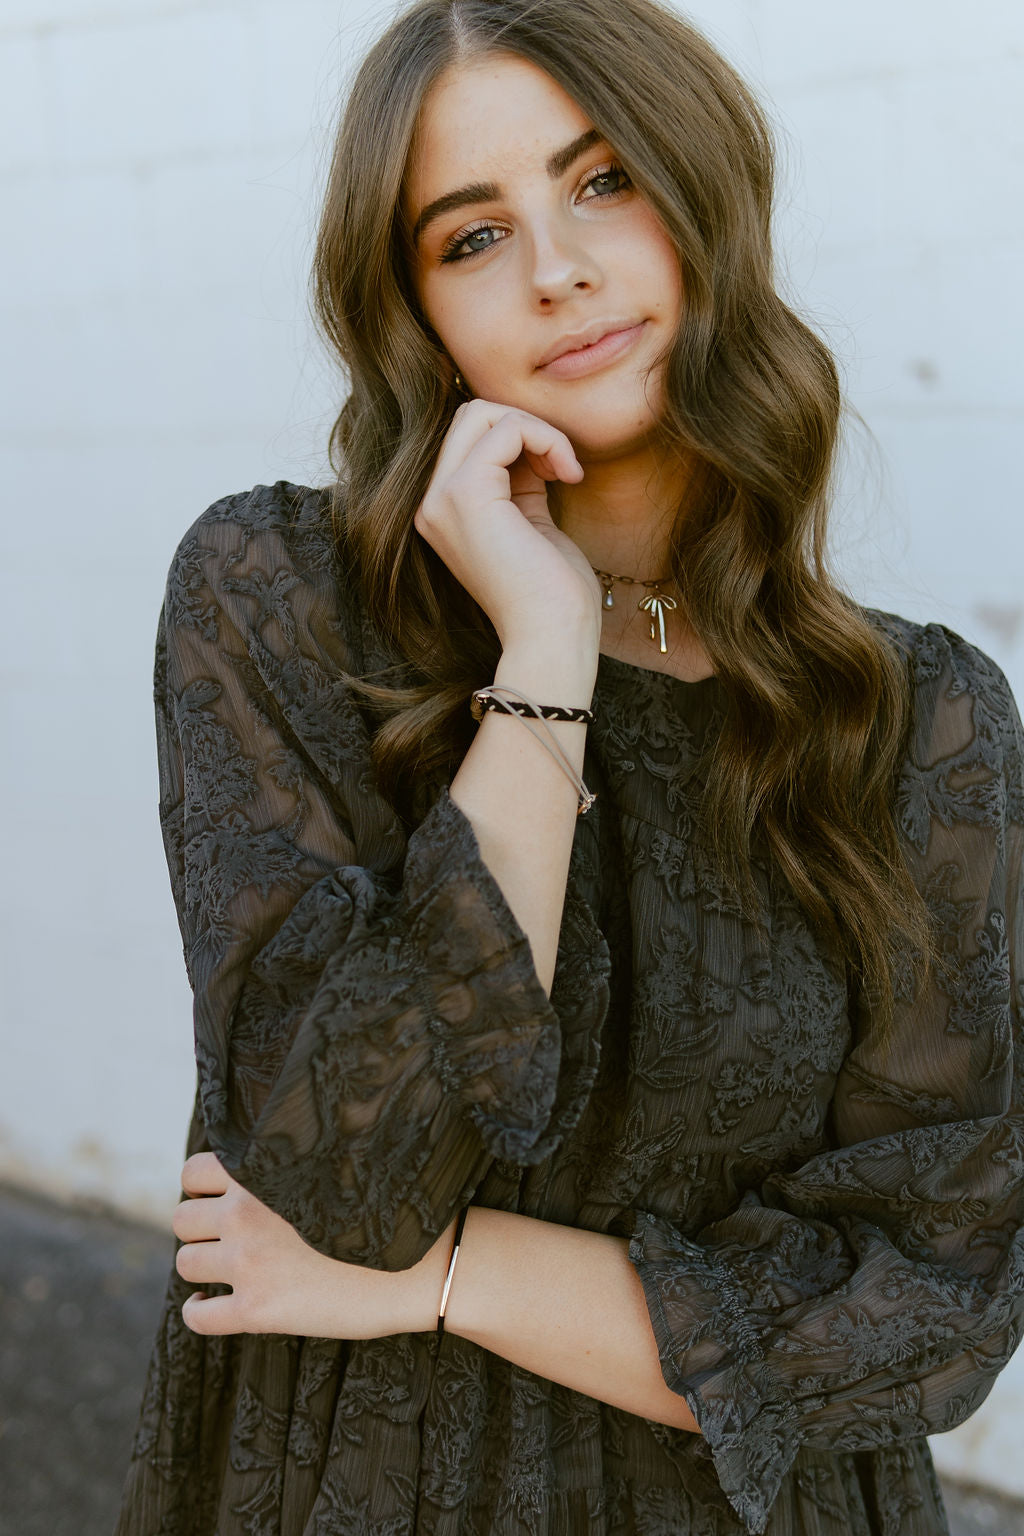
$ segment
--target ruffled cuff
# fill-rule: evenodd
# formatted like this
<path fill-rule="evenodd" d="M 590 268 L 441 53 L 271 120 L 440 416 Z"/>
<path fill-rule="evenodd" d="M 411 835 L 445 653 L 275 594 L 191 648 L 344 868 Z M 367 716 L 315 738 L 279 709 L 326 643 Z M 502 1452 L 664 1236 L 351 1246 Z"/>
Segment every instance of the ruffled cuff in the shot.
<path fill-rule="evenodd" d="M 764 1358 L 763 1339 L 772 1325 L 752 1308 L 728 1266 L 716 1262 L 714 1254 L 681 1236 L 670 1224 L 640 1210 L 636 1216 L 628 1255 L 642 1282 L 666 1385 L 686 1399 L 711 1454 L 722 1490 L 752 1536 L 764 1531 L 774 1502 L 800 1448 L 799 1414 Z"/>
<path fill-rule="evenodd" d="M 482 857 L 473 826 L 444 788 L 408 842 L 403 891 L 410 940 L 431 990 L 427 1005 L 438 1073 L 445 1088 L 459 1100 L 492 1156 L 524 1167 L 544 1161 L 578 1119 L 597 1074 L 599 1030 L 608 1007 L 608 947 L 586 902 L 567 892 L 550 1000 L 538 980 L 529 941 Z"/>

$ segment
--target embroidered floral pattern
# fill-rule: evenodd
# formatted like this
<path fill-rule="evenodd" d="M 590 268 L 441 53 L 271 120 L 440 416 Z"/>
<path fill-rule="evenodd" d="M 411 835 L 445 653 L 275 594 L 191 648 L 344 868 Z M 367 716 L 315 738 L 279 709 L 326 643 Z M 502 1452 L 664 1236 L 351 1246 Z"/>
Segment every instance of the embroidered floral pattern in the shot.
<path fill-rule="evenodd" d="M 721 720 L 717 681 L 690 684 L 602 657 L 584 775 L 600 799 L 577 827 L 551 999 L 540 988 L 523 935 L 444 784 L 409 837 L 374 783 L 366 721 L 341 676 L 394 662 L 372 631 L 332 541 L 327 495 L 280 483 L 217 503 L 184 537 L 171 571 L 157 645 L 156 694 L 163 834 L 195 1001 L 198 1091 L 189 1150 L 212 1146 L 235 1174 L 325 1253 L 389 1269 L 415 1262 L 464 1199 L 625 1236 L 644 1288 L 666 1380 L 692 1404 L 701 1436 L 642 1420 L 533 1376 L 454 1337 L 409 1336 L 362 1342 L 190 1335 L 179 1315 L 187 1287 L 172 1274 L 136 1438 L 119 1536 L 612 1536 L 738 1536 L 935 1536 L 946 1526 L 924 1436 L 959 1422 L 981 1401 L 1018 1340 L 1024 1308 L 1024 1052 L 1020 1034 L 1024 785 L 1021 726 L 1003 677 L 986 657 L 940 628 L 873 616 L 907 658 L 916 686 L 915 729 L 897 800 L 909 861 L 934 919 L 940 962 L 916 997 L 907 971 L 888 1036 L 847 986 L 772 869 L 756 871 L 768 915 L 763 932 L 747 922 L 696 838 L 705 747 Z"/>

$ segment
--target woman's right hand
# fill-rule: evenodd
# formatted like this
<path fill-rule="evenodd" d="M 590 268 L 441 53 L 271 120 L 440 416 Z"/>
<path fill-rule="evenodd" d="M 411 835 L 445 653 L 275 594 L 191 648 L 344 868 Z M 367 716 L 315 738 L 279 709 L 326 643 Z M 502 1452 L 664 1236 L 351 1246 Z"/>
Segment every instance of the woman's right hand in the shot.
<path fill-rule="evenodd" d="M 413 525 L 489 617 L 504 648 L 558 626 L 587 629 L 592 621 L 596 647 L 600 635 L 602 594 L 599 581 L 579 547 L 555 525 L 548 508 L 546 483 L 557 479 L 575 485 L 584 475 L 567 435 L 533 414 L 477 398 L 460 406 L 443 443 L 431 480 Z"/>

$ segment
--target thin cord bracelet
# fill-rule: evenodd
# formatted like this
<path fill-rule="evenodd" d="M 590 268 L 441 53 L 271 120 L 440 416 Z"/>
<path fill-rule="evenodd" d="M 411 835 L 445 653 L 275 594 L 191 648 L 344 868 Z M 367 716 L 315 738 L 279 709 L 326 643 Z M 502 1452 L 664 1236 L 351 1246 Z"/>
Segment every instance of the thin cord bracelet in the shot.
<path fill-rule="evenodd" d="M 469 1206 L 465 1206 L 461 1211 L 458 1218 L 455 1231 L 451 1255 L 441 1297 L 436 1334 L 444 1334 L 444 1318 L 455 1269 L 460 1250 L 461 1242 Z"/>
<path fill-rule="evenodd" d="M 598 798 L 586 786 L 581 776 L 577 774 L 561 745 L 540 714 L 541 707 L 514 688 L 495 684 L 474 691 L 470 708 L 475 718 L 481 719 L 486 707 L 496 708 L 515 715 L 546 748 L 572 783 L 577 793 L 577 815 L 586 814 Z M 528 707 L 528 711 L 514 708 L 512 701 L 504 698 L 504 694 L 510 694 Z M 536 717 L 549 740 L 545 740 L 534 727 L 527 715 Z M 574 711 L 579 716 L 590 711 Z"/>

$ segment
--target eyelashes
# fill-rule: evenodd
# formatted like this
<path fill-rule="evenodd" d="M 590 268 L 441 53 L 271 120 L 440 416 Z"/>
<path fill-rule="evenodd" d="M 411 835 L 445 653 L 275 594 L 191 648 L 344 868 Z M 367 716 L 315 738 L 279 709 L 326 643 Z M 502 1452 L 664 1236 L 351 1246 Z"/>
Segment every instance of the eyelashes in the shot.
<path fill-rule="evenodd" d="M 470 242 L 479 236 L 489 235 L 493 233 L 495 226 L 485 222 L 460 231 L 444 244 L 440 257 L 441 264 L 447 264 L 465 260 L 487 249 L 499 242 L 494 240 L 475 246 L 470 246 Z M 462 247 L 471 247 L 463 251 Z"/>
<path fill-rule="evenodd" d="M 618 181 L 616 185 L 594 195 L 597 196 L 611 196 L 628 188 L 631 184 L 628 174 L 622 166 L 615 161 L 606 167 L 597 169 L 584 182 L 584 188 L 593 187 L 598 181 Z"/>
<path fill-rule="evenodd" d="M 459 230 L 445 242 L 440 253 L 440 264 L 450 264 L 467 260 L 492 248 L 502 240 L 493 238 L 498 227 L 493 221 L 481 220 Z M 586 177 L 580 188 L 581 193 L 597 187 L 602 183 L 614 184 L 594 191 L 592 196 L 580 198 L 584 202 L 619 196 L 632 187 L 627 171 L 617 162 L 611 162 L 597 168 Z M 474 246 L 470 244 L 476 237 L 492 236 Z"/>

